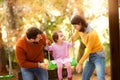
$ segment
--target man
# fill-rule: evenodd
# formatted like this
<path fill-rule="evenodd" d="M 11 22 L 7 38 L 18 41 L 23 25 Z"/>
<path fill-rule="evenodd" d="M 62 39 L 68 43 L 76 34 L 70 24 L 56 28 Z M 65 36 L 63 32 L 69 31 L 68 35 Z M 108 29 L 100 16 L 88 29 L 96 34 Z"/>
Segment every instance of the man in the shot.
<path fill-rule="evenodd" d="M 16 57 L 19 65 L 21 69 L 23 80 L 34 80 L 34 75 L 36 75 L 37 79 L 40 80 L 48 80 L 48 73 L 46 69 L 47 69 L 47 65 L 44 63 L 43 62 L 44 59 L 43 48 L 44 47 L 46 42 L 46 38 L 42 31 L 35 27 L 33 27 L 29 28 L 26 32 L 26 35 L 24 36 L 20 39 L 18 41 L 16 45 Z"/>

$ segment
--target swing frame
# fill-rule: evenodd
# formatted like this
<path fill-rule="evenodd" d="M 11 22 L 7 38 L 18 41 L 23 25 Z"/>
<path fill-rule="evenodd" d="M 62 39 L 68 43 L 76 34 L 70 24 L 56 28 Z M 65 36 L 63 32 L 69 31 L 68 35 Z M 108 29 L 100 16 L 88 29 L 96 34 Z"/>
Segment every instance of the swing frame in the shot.
<path fill-rule="evenodd" d="M 0 79 L 13 78 L 14 76 L 13 72 L 12 71 L 12 66 L 10 53 L 8 51 L 8 55 L 9 65 L 9 74 L 8 75 L 4 75 L 0 76 Z M 10 48 L 7 48 L 7 52 L 8 50 Z"/>
<path fill-rule="evenodd" d="M 8 45 L 7 49 L 8 53 L 7 51 L 8 55 L 9 67 L 9 74 L 7 75 L 0 76 L 0 80 L 3 79 L 7 78 L 11 78 L 15 76 L 14 75 L 12 71 L 12 67 L 11 58 L 9 50 L 9 41 L 7 41 L 7 47 Z M 5 9 L 6 3 L 6 1 L 4 1 L 5 5 L 3 7 L 6 13 L 6 7 Z M 6 20 L 7 20 L 5 15 L 5 26 L 6 24 Z M 7 39 L 8 37 L 8 30 L 7 32 Z"/>
<path fill-rule="evenodd" d="M 13 78 L 14 76 L 15 75 L 12 74 L 8 75 L 0 76 L 0 79 L 9 78 Z"/>

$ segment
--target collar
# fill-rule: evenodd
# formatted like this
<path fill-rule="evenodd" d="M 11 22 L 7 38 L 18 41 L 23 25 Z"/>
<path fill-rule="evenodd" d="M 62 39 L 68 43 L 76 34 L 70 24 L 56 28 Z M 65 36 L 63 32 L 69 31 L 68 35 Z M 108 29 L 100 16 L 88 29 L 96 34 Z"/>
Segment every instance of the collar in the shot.
<path fill-rule="evenodd" d="M 91 30 L 92 32 L 92 30 L 91 26 L 88 25 L 85 31 L 85 33 L 89 33 Z"/>

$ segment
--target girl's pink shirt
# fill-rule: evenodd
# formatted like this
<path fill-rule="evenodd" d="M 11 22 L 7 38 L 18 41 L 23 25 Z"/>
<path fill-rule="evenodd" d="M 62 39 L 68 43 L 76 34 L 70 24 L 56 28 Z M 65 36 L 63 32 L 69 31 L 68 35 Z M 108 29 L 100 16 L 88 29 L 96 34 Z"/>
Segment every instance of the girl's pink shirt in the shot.
<path fill-rule="evenodd" d="M 69 48 L 73 46 L 73 44 L 71 43 L 67 43 L 69 42 L 65 41 L 60 45 L 59 45 L 55 43 L 54 43 L 50 46 L 46 46 L 45 49 L 49 51 L 52 51 L 53 52 L 53 56 L 55 60 L 58 59 L 62 59 L 69 58 Z"/>

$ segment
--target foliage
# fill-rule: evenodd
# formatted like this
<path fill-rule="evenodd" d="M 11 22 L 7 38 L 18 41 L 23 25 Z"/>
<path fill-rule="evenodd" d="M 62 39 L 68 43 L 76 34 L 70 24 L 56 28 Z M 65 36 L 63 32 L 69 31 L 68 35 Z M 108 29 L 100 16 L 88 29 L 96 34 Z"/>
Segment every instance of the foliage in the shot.
<path fill-rule="evenodd" d="M 4 3 L 3 2 L 3 0 L 0 0 L 0 4 Z"/>
<path fill-rule="evenodd" d="M 110 44 L 106 43 L 104 43 L 104 46 L 106 58 L 106 64 L 107 62 L 109 66 L 110 63 L 110 47 L 109 49 Z"/>
<path fill-rule="evenodd" d="M 5 28 L 4 30 L 7 35 L 6 39 L 8 39 L 8 41 L 4 40 L 9 46 L 11 49 L 15 49 L 15 46 L 16 42 L 19 38 L 19 37 L 23 36 L 23 35 L 27 28 L 31 27 L 32 26 L 36 26 L 43 30 L 46 34 L 48 39 L 52 40 L 51 36 L 54 30 L 59 29 L 61 29 L 65 35 L 66 39 L 69 39 L 70 35 L 74 32 L 74 30 L 70 23 L 71 18 L 74 14 L 78 14 L 83 15 L 87 18 L 88 22 L 91 22 L 91 26 L 99 32 L 97 33 L 100 33 L 100 38 L 102 35 L 102 40 L 104 44 L 107 55 L 106 54 L 107 58 L 106 60 L 108 61 L 110 60 L 109 55 L 109 39 L 108 34 L 109 36 L 108 22 L 107 17 L 108 19 L 108 8 L 107 4 L 108 0 L 103 0 L 99 1 L 95 0 L 58 0 L 28 0 L 30 1 L 24 0 L 9 0 L 7 1 L 11 1 L 14 14 L 14 17 L 16 25 L 15 28 L 17 29 L 11 29 L 9 25 L 8 24 L 7 26 L 8 22 L 5 23 L 5 18 L 7 15 L 7 21 L 9 21 L 9 15 L 8 8 L 6 13 L 4 16 L 4 20 L 2 23 L 2 29 Z M 95 5 L 95 3 L 100 3 L 97 5 Z M 2 1 L 3 0 L 0 0 L 0 4 Z M 4 22 L 5 24 L 5 25 L 3 24 Z M 102 30 L 103 33 L 101 33 Z M 13 59 L 15 59 L 14 56 Z M 105 23 L 103 22 L 106 21 Z M 3 12 L 4 14 L 4 11 Z M 3 17 L 3 14 L 2 15 Z M 103 29 L 100 29 L 101 28 Z M 14 50 L 13 51 L 14 53 Z"/>

